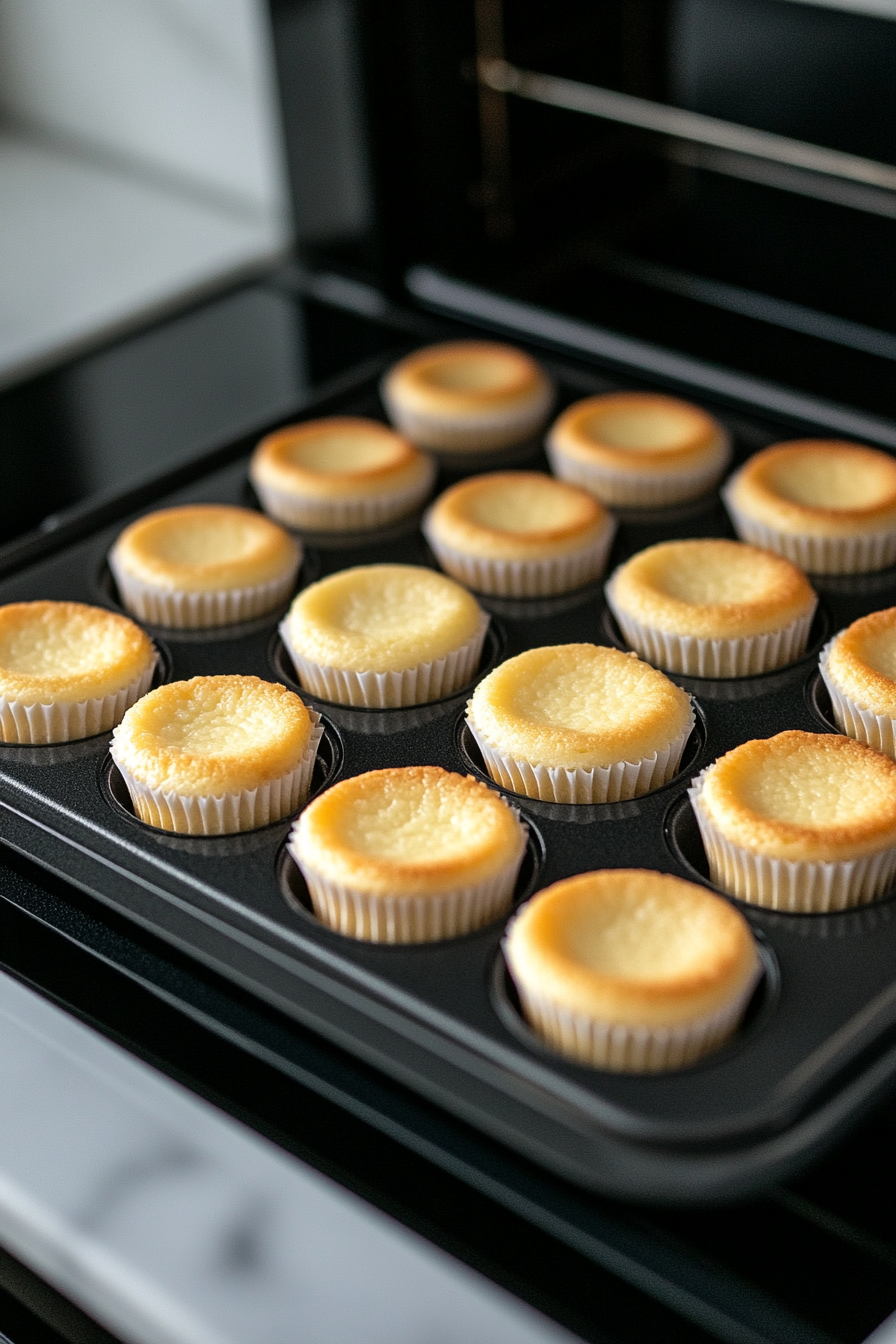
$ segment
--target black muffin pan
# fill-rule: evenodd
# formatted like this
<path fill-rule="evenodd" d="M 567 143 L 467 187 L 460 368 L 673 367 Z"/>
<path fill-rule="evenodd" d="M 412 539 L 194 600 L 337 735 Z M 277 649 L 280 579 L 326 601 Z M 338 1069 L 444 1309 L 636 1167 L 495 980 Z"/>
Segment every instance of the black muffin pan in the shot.
<path fill-rule="evenodd" d="M 781 914 L 744 907 L 760 948 L 764 973 L 738 1035 L 708 1059 L 675 1073 L 635 1076 L 592 1070 L 561 1059 L 541 1044 L 524 1022 L 501 956 L 501 922 L 458 939 L 422 946 L 379 946 L 347 939 L 321 926 L 313 915 L 302 878 L 285 849 L 289 821 L 233 837 L 191 839 L 157 831 L 136 820 L 104 735 L 58 748 L 0 746 L 0 838 L 249 991 L 486 1132 L 576 1183 L 601 1192 L 648 1200 L 716 1200 L 753 1190 L 807 1160 L 861 1113 L 896 1078 L 896 904 L 888 897 L 860 910 L 823 916 Z M 816 581 L 820 602 L 805 658 L 778 673 L 729 681 L 676 678 L 695 698 L 697 722 L 676 779 L 636 801 L 596 806 L 549 804 L 510 795 L 529 828 L 528 848 L 517 887 L 517 901 L 561 877 L 601 867 L 640 866 L 670 872 L 709 886 L 705 857 L 685 790 L 693 774 L 737 743 L 790 728 L 835 732 L 817 669 L 818 652 L 829 635 L 863 613 L 896 603 L 896 572 Z M 0 557 L 0 602 L 37 598 L 74 599 L 117 608 L 117 594 L 104 557 L 122 525 L 149 508 L 178 502 L 223 501 L 258 507 L 245 478 L 253 437 L 225 447 L 183 473 L 67 521 Z M 376 767 L 432 763 L 487 779 L 475 744 L 463 723 L 470 686 L 445 700 L 406 710 L 367 712 L 303 697 L 322 713 L 325 728 L 312 791 Z M 477 678 L 503 659 L 534 646 L 584 641 L 625 646 L 596 585 L 553 600 L 481 600 L 493 615 Z M 215 673 L 251 673 L 299 688 L 276 630 L 283 610 L 244 626 L 196 633 L 149 629 L 161 653 L 159 680 Z M 381 533 L 334 541 L 308 537 L 299 585 L 351 565 L 381 561 L 434 565 L 415 518 Z M 610 566 L 661 538 L 733 535 L 717 494 L 682 507 L 622 515 Z M 739 460 L 773 440 L 823 430 L 824 426 L 777 424 L 709 405 L 733 430 Z M 383 415 L 370 370 L 339 393 L 301 412 Z M 555 367 L 562 403 L 622 384 L 597 372 Z M 546 468 L 540 445 L 534 442 L 520 463 Z"/>

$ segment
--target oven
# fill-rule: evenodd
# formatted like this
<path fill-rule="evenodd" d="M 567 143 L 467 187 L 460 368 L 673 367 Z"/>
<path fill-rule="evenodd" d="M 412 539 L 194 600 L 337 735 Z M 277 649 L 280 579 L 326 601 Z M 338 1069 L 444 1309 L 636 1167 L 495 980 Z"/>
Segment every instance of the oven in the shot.
<path fill-rule="evenodd" d="M 220 347 L 221 382 L 236 380 L 243 357 L 301 359 L 323 409 L 374 396 L 377 376 L 398 351 L 431 341 L 486 332 L 527 347 L 573 389 L 623 385 L 665 388 L 722 409 L 746 443 L 800 425 L 896 451 L 896 98 L 896 4 L 877 0 L 270 0 L 270 18 L 296 242 L 295 256 L 239 290 L 5 395 L 1 411 L 33 492 L 32 444 L 58 449 L 94 387 L 114 385 L 114 431 L 146 413 L 156 434 L 171 434 L 176 416 L 156 416 L 178 369 L 197 367 Z M 559 1321 L 584 1340 L 860 1344 L 896 1307 L 894 1108 L 883 1084 L 860 1095 L 839 1124 L 805 1137 L 797 1160 L 782 1154 L 774 1175 L 711 1199 L 625 1197 L 586 1185 L 489 1132 L 401 1075 L 287 1013 L 189 953 L 187 941 L 94 900 L 79 887 L 26 858 L 6 851 L 0 917 L 6 966 L 88 1022 Z M 115 519 L 114 502 L 78 508 L 57 480 L 53 517 L 1 556 L 5 575 L 40 554 L 53 533 L 83 537 Z M 200 412 L 214 428 L 214 452 L 202 470 L 219 470 L 249 422 L 244 406 L 223 422 L 213 379 Z M 255 411 L 252 432 L 300 407 L 308 392 L 284 379 Z M 889 1027 L 870 1054 L 855 1054 L 856 1079 L 894 1050 Z M 13 1269 L 0 1263 L 0 1287 L 22 1298 Z M 167 486 L 188 489 L 190 466 L 175 468 Z M 24 502 L 8 530 L 39 521 Z"/>
<path fill-rule="evenodd" d="M 896 53 L 894 11 L 884 0 L 842 4 L 778 0 L 557 0 L 472 0 L 468 3 L 302 4 L 273 0 L 298 228 L 309 260 L 423 303 L 469 309 L 463 290 L 441 288 L 415 268 L 794 389 L 885 416 L 893 414 L 893 314 L 896 309 L 896 110 L 891 89 Z M 317 41 L 315 96 L 307 95 L 308 33 Z M 304 63 L 289 64 L 298 47 Z"/>

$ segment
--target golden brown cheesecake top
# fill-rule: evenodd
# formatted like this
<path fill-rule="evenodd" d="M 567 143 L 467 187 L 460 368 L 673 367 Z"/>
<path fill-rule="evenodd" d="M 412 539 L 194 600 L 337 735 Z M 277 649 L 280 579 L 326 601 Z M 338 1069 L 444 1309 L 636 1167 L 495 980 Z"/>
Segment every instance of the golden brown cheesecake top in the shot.
<path fill-rule="evenodd" d="M 334 416 L 285 427 L 265 437 L 255 450 L 250 466 L 250 479 L 287 493 L 318 499 L 334 499 L 385 494 L 412 488 L 432 470 L 428 459 L 406 439 L 380 422 L 364 417 Z"/>
<path fill-rule="evenodd" d="M 851 861 L 896 844 L 896 762 L 873 749 L 846 736 L 790 730 L 767 739 L 752 740 L 733 749 L 714 763 L 704 775 L 698 803 L 718 831 L 733 844 L 769 857 L 814 862 Z"/>
<path fill-rule="evenodd" d="M 861 617 L 839 634 L 833 642 L 828 655 L 827 671 L 834 683 L 852 701 L 878 715 L 896 718 L 896 608 L 890 608 Z"/>
<path fill-rule="evenodd" d="M 650 392 L 621 392 L 590 397 L 575 403 L 562 413 L 550 431 L 550 440 L 559 451 L 582 462 L 644 474 L 685 469 L 698 466 L 727 448 L 728 436 L 722 425 L 696 405 L 672 397 Z"/>
<path fill-rule="evenodd" d="M 473 597 L 455 581 L 422 566 L 379 564 L 352 568 L 338 572 L 303 590 L 294 601 L 286 622 L 293 650 L 312 662 L 349 671 L 397 672 L 442 658 L 468 644 L 482 627 L 484 615 Z"/>
<path fill-rule="evenodd" d="M 694 884 L 649 870 L 617 869 L 585 873 L 553 884 L 527 903 L 509 927 L 505 949 L 513 975 L 526 989 L 566 1009 L 600 1021 L 630 1025 L 672 1026 L 701 1020 L 744 992 L 757 975 L 758 957 L 753 937 L 745 918 L 725 900 Z"/>
<path fill-rule="evenodd" d="M 471 340 L 443 343 L 417 350 L 400 361 L 390 370 L 386 382 L 389 395 L 400 400 L 410 410 L 449 416 L 474 415 L 522 405 L 545 396 L 549 385 L 544 373 L 536 361 L 521 350 L 496 342 Z"/>
<path fill-rule="evenodd" d="M 282 685 L 261 680 L 256 676 L 218 675 L 165 684 L 143 697 L 126 713 L 114 736 L 116 758 L 131 775 L 150 788 L 192 796 L 219 796 L 258 788 L 284 776 L 298 767 L 309 744 L 313 726 L 308 712 L 299 696 Z"/>
<path fill-rule="evenodd" d="M 844 537 L 877 533 L 896 528 L 896 462 L 888 453 L 850 442 L 806 439 L 777 444 L 756 453 L 732 479 L 727 489 L 732 506 L 759 522 L 788 533 L 832 537 Z"/>
<path fill-rule="evenodd" d="M 615 605 L 644 625 L 667 633 L 702 638 L 743 638 L 779 630 L 815 610 L 816 596 L 804 573 L 788 559 L 753 546 L 724 539 L 665 541 L 638 553 L 617 570 L 607 586 Z"/>
<path fill-rule="evenodd" d="M 427 533 L 460 552 L 481 558 L 512 561 L 555 557 L 577 551 L 597 540 L 608 526 L 608 515 L 596 499 L 584 490 L 538 472 L 510 471 L 474 476 L 451 487 L 440 496 L 426 517 Z"/>
<path fill-rule="evenodd" d="M 668 747 L 694 720 L 689 696 L 655 668 L 620 650 L 587 644 L 571 644 L 531 649 L 499 665 L 477 686 L 467 709 L 470 722 L 488 743 L 512 758 L 551 768 L 593 769 L 624 761 L 636 762 Z"/>
<path fill-rule="evenodd" d="M 317 797 L 302 813 L 290 844 L 298 859 L 324 877 L 374 896 L 407 895 L 436 895 L 471 886 L 496 876 L 520 857 L 526 838 L 518 817 L 498 794 L 479 781 L 429 765 L 376 770 L 344 780 Z"/>
<path fill-rule="evenodd" d="M 155 662 L 156 653 L 150 638 L 132 620 L 104 609 L 75 602 L 50 600 L 14 603 L 0 607 L 0 697 L 25 704 L 77 703 L 89 699 L 99 699 L 129 687 Z"/>
<path fill-rule="evenodd" d="M 256 511 L 233 506 L 214 504 L 196 504 L 155 511 L 130 524 L 118 537 L 112 553 L 116 565 L 136 580 L 167 591 L 210 592 L 252 587 L 281 578 L 299 563 L 298 545 L 284 529 Z"/>

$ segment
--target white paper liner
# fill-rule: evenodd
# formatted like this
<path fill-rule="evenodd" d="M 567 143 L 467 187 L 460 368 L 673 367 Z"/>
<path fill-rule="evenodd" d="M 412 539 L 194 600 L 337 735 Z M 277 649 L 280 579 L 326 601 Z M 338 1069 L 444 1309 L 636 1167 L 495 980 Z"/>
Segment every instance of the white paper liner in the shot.
<path fill-rule="evenodd" d="M 287 845 L 305 879 L 316 915 L 327 926 L 347 936 L 374 942 L 398 944 L 428 942 L 460 936 L 479 928 L 506 914 L 511 905 L 515 885 L 526 847 L 523 827 L 519 852 L 498 874 L 484 881 L 443 893 L 418 896 L 374 896 L 325 877 L 300 859 L 294 844 L 295 829 Z"/>
<path fill-rule="evenodd" d="M 116 582 L 123 606 L 132 614 L 149 623 L 174 629 L 204 629 L 244 622 L 261 616 L 284 603 L 293 591 L 302 556 L 302 546 L 296 541 L 297 552 L 295 562 L 283 575 L 258 585 L 221 591 L 197 592 L 168 591 L 145 583 L 127 574 L 118 563 L 114 551 L 110 552 L 108 562 Z"/>
<path fill-rule="evenodd" d="M 621 609 L 614 601 L 612 577 L 605 589 L 607 602 L 627 643 L 648 662 L 667 671 L 697 677 L 716 679 L 741 677 L 760 674 L 786 666 L 801 657 L 805 650 L 817 602 L 808 613 L 778 631 L 736 639 L 712 639 L 677 635 L 646 626 Z"/>
<path fill-rule="evenodd" d="M 548 438 L 546 452 L 553 472 L 558 478 L 580 485 L 607 505 L 626 507 L 660 507 L 696 498 L 712 489 L 722 477 L 730 462 L 731 448 L 729 439 L 722 441 L 710 460 L 696 467 L 672 471 L 645 473 L 586 462 L 567 454 Z"/>
<path fill-rule="evenodd" d="M 381 385 L 381 396 L 391 422 L 397 430 L 419 447 L 446 453 L 473 454 L 481 450 L 494 450 L 520 443 L 539 431 L 549 415 L 554 399 L 554 388 L 549 385 L 520 405 L 491 411 L 467 412 L 457 416 L 441 415 L 407 407 L 402 400 L 390 394 L 387 375 Z"/>
<path fill-rule="evenodd" d="M 145 670 L 127 686 L 104 697 L 86 699 L 75 703 L 26 704 L 0 697 L 0 740 L 7 744 L 40 745 L 73 741 L 109 731 L 119 723 L 127 710 L 150 689 L 158 659 L 156 654 Z"/>
<path fill-rule="evenodd" d="M 380 494 L 340 499 L 322 499 L 292 494 L 253 478 L 252 483 L 266 513 L 281 523 L 294 528 L 334 532 L 372 529 L 395 521 L 413 512 L 430 494 L 436 475 L 436 466 L 427 460 L 425 472 L 412 487 Z"/>
<path fill-rule="evenodd" d="M 784 556 L 809 573 L 822 574 L 855 574 L 880 570 L 896 563 L 896 528 L 881 533 L 847 537 L 824 537 L 794 534 L 779 530 L 752 518 L 737 508 L 732 499 L 731 480 L 720 493 L 738 536 L 742 540 Z"/>
<path fill-rule="evenodd" d="M 114 736 L 110 748 L 110 753 L 128 788 L 136 815 L 146 823 L 166 831 L 196 835 L 224 835 L 257 829 L 297 811 L 307 798 L 318 749 L 324 731 L 318 712 L 309 708 L 312 730 L 308 745 L 298 765 L 285 775 L 257 788 L 218 796 L 210 795 L 193 796 L 153 788 L 134 778 L 119 760 Z"/>
<path fill-rule="evenodd" d="M 701 834 L 709 865 L 711 880 L 725 891 L 746 903 L 791 913 L 819 913 L 843 910 L 866 904 L 884 894 L 896 881 L 896 845 L 859 859 L 833 862 L 778 859 L 755 853 L 728 840 L 708 817 L 700 801 L 708 766 L 692 783 L 689 794 Z"/>
<path fill-rule="evenodd" d="M 476 727 L 468 712 L 466 722 L 481 752 L 488 772 L 493 781 L 510 791 L 547 802 L 571 804 L 599 804 L 630 800 L 659 788 L 676 774 L 686 744 L 694 728 L 695 716 L 691 707 L 688 723 L 680 735 L 660 751 L 634 762 L 621 761 L 606 767 L 596 767 L 590 770 L 536 765 L 510 756 L 496 748 Z"/>
<path fill-rule="evenodd" d="M 592 1067 L 623 1072 L 658 1072 L 682 1068 L 720 1047 L 736 1030 L 761 976 L 761 968 L 758 964 L 754 977 L 733 999 L 711 1014 L 691 1022 L 670 1026 L 630 1025 L 597 1020 L 559 1005 L 542 995 L 534 993 L 515 975 L 505 940 L 504 953 L 516 986 L 525 1017 L 536 1032 L 550 1047 L 562 1054 Z"/>
<path fill-rule="evenodd" d="M 279 633 L 295 668 L 298 680 L 303 689 L 328 701 L 371 709 L 397 708 L 427 703 L 447 696 L 472 680 L 478 666 L 490 617 L 481 611 L 479 629 L 467 643 L 440 659 L 421 663 L 404 671 L 374 672 L 355 672 L 315 663 L 298 654 L 292 645 L 287 618 L 279 625 Z"/>
<path fill-rule="evenodd" d="M 616 529 L 615 520 L 609 519 L 597 538 L 580 551 L 547 559 L 515 561 L 489 559 L 467 555 L 442 542 L 430 528 L 428 515 L 424 520 L 422 530 L 442 568 L 453 577 L 474 590 L 488 595 L 516 598 L 546 597 L 574 590 L 596 579 L 603 573 Z"/>
<path fill-rule="evenodd" d="M 888 716 L 877 714 L 853 701 L 837 686 L 828 670 L 828 660 L 835 640 L 831 639 L 822 649 L 819 661 L 819 670 L 830 697 L 835 720 L 844 734 L 863 742 L 896 759 L 896 720 Z"/>

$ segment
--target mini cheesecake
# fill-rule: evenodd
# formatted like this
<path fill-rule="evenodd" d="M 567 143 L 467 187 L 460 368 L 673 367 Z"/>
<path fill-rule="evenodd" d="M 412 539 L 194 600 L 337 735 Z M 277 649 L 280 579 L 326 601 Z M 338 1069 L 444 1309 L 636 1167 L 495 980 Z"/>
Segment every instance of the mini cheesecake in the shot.
<path fill-rule="evenodd" d="M 889 454 L 854 443 L 820 440 L 801 440 L 774 445 L 754 455 L 729 481 L 722 494 L 739 537 L 786 556 L 811 573 L 855 573 L 880 569 L 896 562 L 896 462 Z"/>
<path fill-rule="evenodd" d="M 830 695 L 836 721 L 844 733 L 896 758 L 896 608 L 890 608 L 861 617 L 839 634 L 823 650 L 820 659 L 820 670 Z"/>
<path fill-rule="evenodd" d="M 69 741 L 111 730 L 130 706 L 149 689 L 156 662 L 156 651 L 149 637 L 132 620 L 106 610 L 75 602 L 45 600 L 15 603 L 0 607 L 0 736 L 4 742 L 40 744 Z"/>
<path fill-rule="evenodd" d="M 634 797 L 659 787 L 675 774 L 695 719 L 689 696 L 657 670 L 620 650 L 585 644 L 572 644 L 531 649 L 500 664 L 477 687 L 468 705 L 467 722 L 479 746 L 491 777 L 506 789 L 545 801 L 570 803 L 604 803 Z"/>
<path fill-rule="evenodd" d="M 446 490 L 427 513 L 423 530 L 442 568 L 464 584 L 486 594 L 512 597 L 544 597 L 574 589 L 597 578 L 603 571 L 615 529 L 613 522 L 601 505 L 587 492 L 537 472 L 496 472 L 469 478 Z"/>
<path fill-rule="evenodd" d="M 295 600 L 280 630 L 302 687 L 326 699 L 364 707 L 384 708 L 423 703 L 449 694 L 471 679 L 481 654 L 488 619 L 471 595 L 456 582 L 425 567 L 384 564 L 345 569 L 303 590 Z"/>
<path fill-rule="evenodd" d="M 161 686 L 138 702 L 124 717 L 113 737 L 111 754 L 128 787 L 137 817 L 158 829 L 205 835 L 230 833 L 258 828 L 295 811 L 307 795 L 320 735 L 317 715 L 310 713 L 298 695 L 277 683 L 270 683 L 253 676 L 221 675 L 200 677 Z"/>
<path fill-rule="evenodd" d="M 457 341 L 426 347 L 405 357 L 390 370 L 382 385 L 382 397 L 393 425 L 417 446 L 453 458 L 466 459 L 518 445 L 539 432 L 548 417 L 553 400 L 553 386 L 538 363 L 522 351 L 501 343 L 485 341 Z"/>
<path fill-rule="evenodd" d="M 586 873 L 558 882 L 531 899 L 511 922 L 505 941 L 505 956 L 527 1020 L 549 1046 L 577 1061 L 599 1068 L 633 1072 L 648 1072 L 683 1067 L 717 1048 L 735 1031 L 760 976 L 760 961 L 747 920 L 728 903 L 697 885 L 647 870 L 618 869 Z"/>
<path fill-rule="evenodd" d="M 416 450 L 409 441 L 377 421 L 360 417 L 330 417 L 285 427 L 262 440 L 254 452 L 248 473 L 267 514 L 292 527 L 335 532 L 383 526 L 413 512 L 430 493 L 436 472 L 431 460 Z"/>
<path fill-rule="evenodd" d="M 722 756 L 693 782 L 691 798 L 703 838 L 713 881 L 731 894 L 750 903 L 801 912 L 841 909 L 871 901 L 888 889 L 896 873 L 896 761 L 848 737 L 791 730 L 767 739 L 749 741 Z"/>
<path fill-rule="evenodd" d="M 804 573 L 784 558 L 746 544 L 722 539 L 667 541 L 641 551 L 617 569 L 606 587 L 607 601 L 627 642 L 644 658 L 670 671 L 704 677 L 735 677 L 768 671 L 796 660 L 805 648 L 817 598 Z"/>
<path fill-rule="evenodd" d="M 578 401 L 561 414 L 548 433 L 547 449 L 553 470 L 559 477 L 579 484 L 609 506 L 657 507 L 701 496 L 716 485 L 731 459 L 730 435 L 720 423 L 696 405 L 658 393 L 634 392 L 605 394 Z"/>
<path fill-rule="evenodd" d="M 353 937 L 378 942 L 422 942 L 457 936 L 491 921 L 508 910 L 525 846 L 525 831 L 516 813 L 494 792 L 479 782 L 432 765 L 376 770 L 340 782 L 313 801 L 300 816 L 289 840 L 289 850 L 305 877 L 317 917 L 334 929 Z"/>
<path fill-rule="evenodd" d="M 142 620 L 175 628 L 207 628 L 252 619 L 282 604 L 293 588 L 301 558 L 301 547 L 284 529 L 252 510 L 227 505 L 199 504 L 160 510 L 140 518 L 121 533 L 108 557 L 124 605 Z"/>

